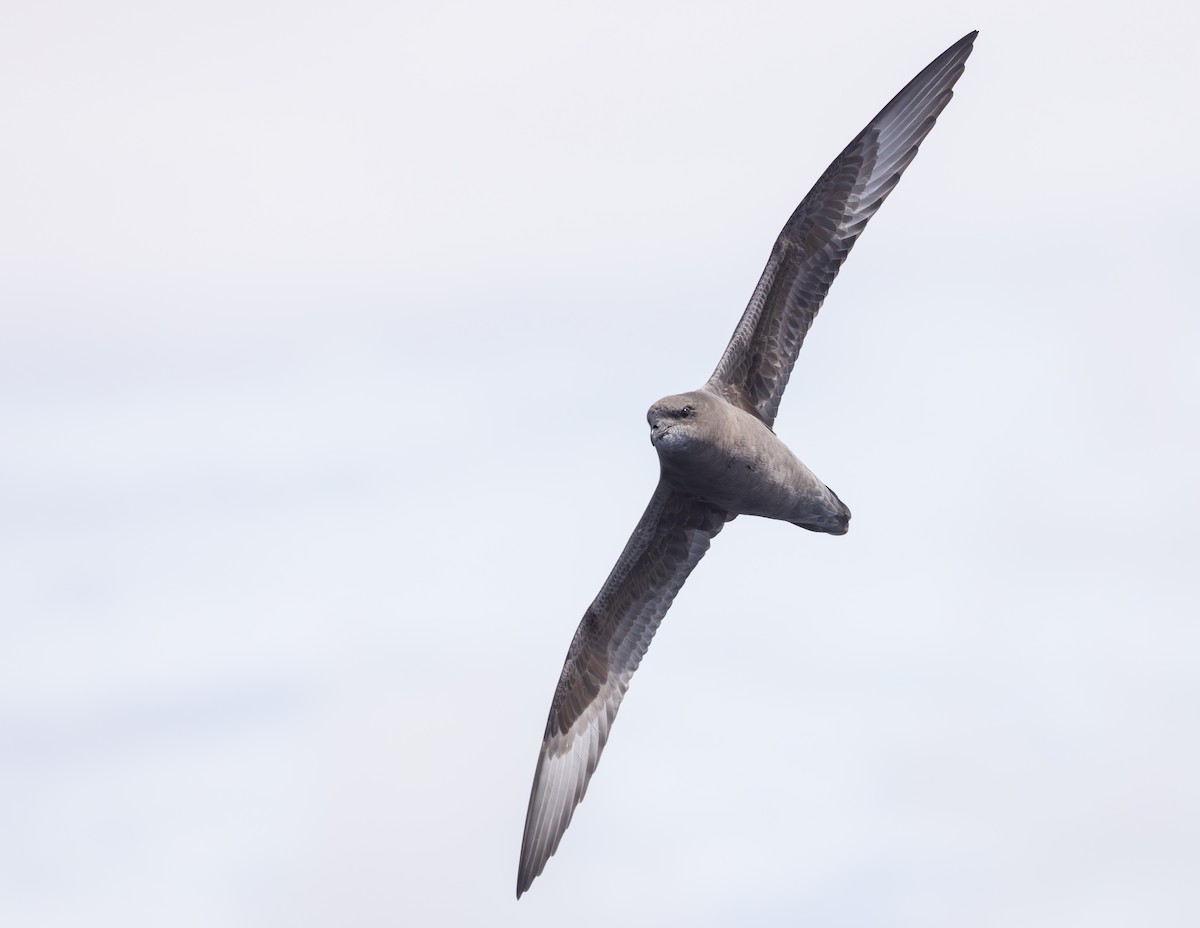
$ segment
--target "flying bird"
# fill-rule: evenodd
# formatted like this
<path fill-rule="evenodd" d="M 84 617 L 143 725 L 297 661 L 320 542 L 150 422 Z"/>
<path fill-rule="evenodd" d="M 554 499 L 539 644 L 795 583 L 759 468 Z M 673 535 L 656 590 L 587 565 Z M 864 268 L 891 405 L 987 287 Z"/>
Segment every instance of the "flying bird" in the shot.
<path fill-rule="evenodd" d="M 647 412 L 652 442 L 660 459 L 660 478 L 648 506 L 607 579 L 576 629 L 555 691 L 533 781 L 518 868 L 517 897 L 526 891 L 554 854 L 593 773 L 628 685 L 674 597 L 724 525 L 741 514 L 787 521 L 809 530 L 838 535 L 848 531 L 850 509 L 775 436 L 772 426 L 801 345 L 839 269 L 862 230 L 894 187 L 949 100 L 978 34 L 973 31 L 946 50 L 904 87 L 831 163 L 783 227 L 745 311 L 711 378 L 697 390 L 659 399 Z"/>

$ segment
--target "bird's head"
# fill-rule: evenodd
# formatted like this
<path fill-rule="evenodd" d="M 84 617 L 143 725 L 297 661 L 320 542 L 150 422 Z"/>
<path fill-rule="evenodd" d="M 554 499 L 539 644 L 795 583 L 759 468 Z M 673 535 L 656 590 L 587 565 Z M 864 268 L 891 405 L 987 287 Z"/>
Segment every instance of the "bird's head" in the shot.
<path fill-rule="evenodd" d="M 650 426 L 652 444 L 661 451 L 672 451 L 682 449 L 703 425 L 706 411 L 711 408 L 712 398 L 702 391 L 693 392 L 664 397 L 653 404 L 646 415 Z"/>

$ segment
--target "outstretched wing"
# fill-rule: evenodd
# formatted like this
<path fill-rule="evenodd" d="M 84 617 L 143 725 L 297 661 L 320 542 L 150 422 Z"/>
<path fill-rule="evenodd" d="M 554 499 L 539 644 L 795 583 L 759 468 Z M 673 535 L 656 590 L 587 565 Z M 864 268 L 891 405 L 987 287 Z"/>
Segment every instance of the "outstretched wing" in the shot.
<path fill-rule="evenodd" d="M 612 723 L 631 678 L 671 602 L 729 516 L 699 500 L 678 495 L 660 482 L 647 508 L 602 589 L 585 614 L 572 640 L 552 703 L 530 797 L 518 871 L 517 898 L 521 896 L 554 853 L 597 764 Z"/>
<path fill-rule="evenodd" d="M 747 308 L 708 385 L 730 401 L 772 425 L 803 340 L 845 258 L 864 227 L 894 187 L 952 95 L 952 87 L 962 73 L 977 32 L 972 32 L 944 52 L 902 89 L 830 165 L 787 222 L 775 244 L 769 260 Z"/>

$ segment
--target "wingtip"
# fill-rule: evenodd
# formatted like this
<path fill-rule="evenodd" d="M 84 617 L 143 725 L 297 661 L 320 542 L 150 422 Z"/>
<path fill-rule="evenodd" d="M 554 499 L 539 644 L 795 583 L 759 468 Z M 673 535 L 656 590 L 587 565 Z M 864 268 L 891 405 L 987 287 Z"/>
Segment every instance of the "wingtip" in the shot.
<path fill-rule="evenodd" d="M 523 856 L 518 872 L 516 887 L 516 899 L 519 900 L 522 896 L 530 887 L 535 877 L 529 875 L 526 871 L 526 862 Z"/>
<path fill-rule="evenodd" d="M 968 55 L 973 48 L 974 42 L 979 33 L 978 30 L 972 30 L 948 47 L 939 58 L 944 58 L 955 54 L 962 53 L 965 49 Z"/>

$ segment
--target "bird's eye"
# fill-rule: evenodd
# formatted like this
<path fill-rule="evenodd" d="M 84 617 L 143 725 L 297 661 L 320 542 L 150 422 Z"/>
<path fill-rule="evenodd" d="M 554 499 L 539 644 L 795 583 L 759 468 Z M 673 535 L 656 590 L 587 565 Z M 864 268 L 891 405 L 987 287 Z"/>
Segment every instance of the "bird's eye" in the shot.
<path fill-rule="evenodd" d="M 681 418 L 685 418 L 689 417 L 694 413 L 694 409 L 691 405 L 687 405 L 682 408 L 679 413 Z"/>

